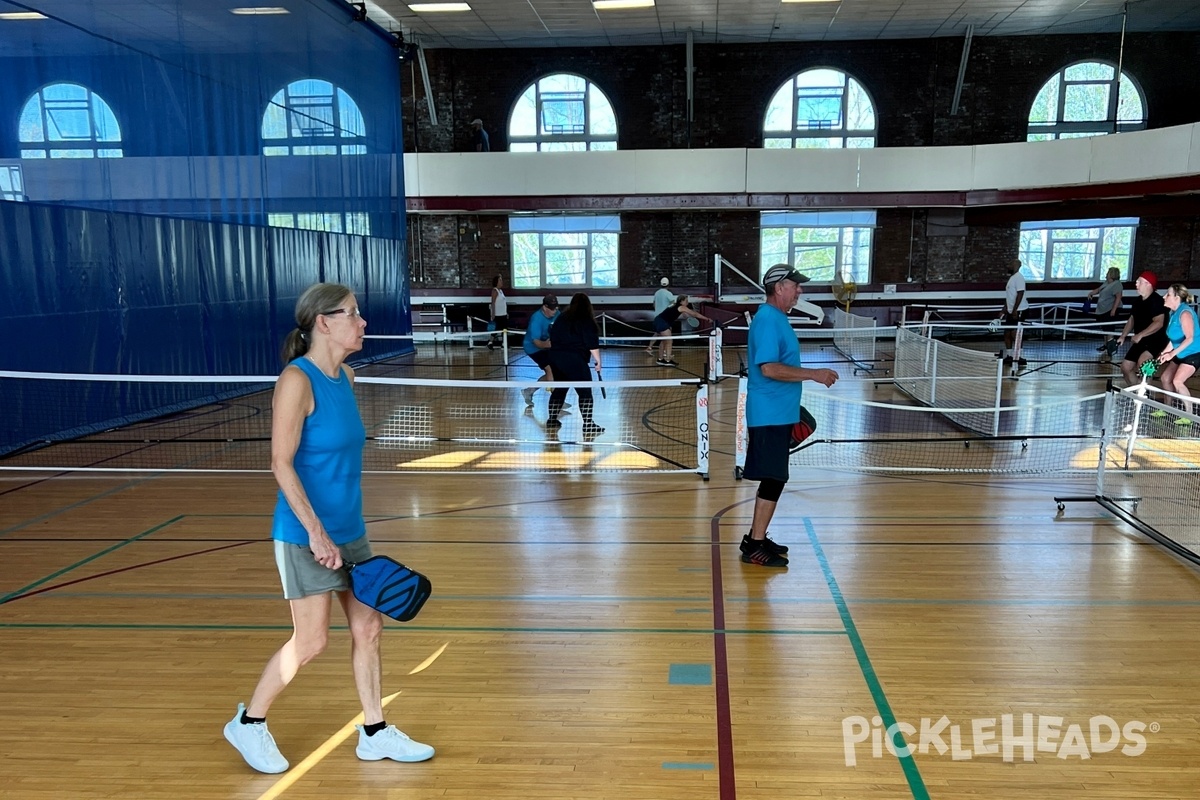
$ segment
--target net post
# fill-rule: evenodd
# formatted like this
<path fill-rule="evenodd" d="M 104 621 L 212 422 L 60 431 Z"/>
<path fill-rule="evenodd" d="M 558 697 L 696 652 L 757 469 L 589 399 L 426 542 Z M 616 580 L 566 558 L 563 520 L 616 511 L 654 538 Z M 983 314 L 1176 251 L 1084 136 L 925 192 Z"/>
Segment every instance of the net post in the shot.
<path fill-rule="evenodd" d="M 468 334 L 473 334 L 473 317 L 468 313 L 466 323 L 466 330 Z M 474 348 L 474 339 L 473 335 L 468 335 L 467 340 L 467 346 L 469 350 Z"/>
<path fill-rule="evenodd" d="M 709 354 L 708 365 L 709 381 L 715 383 L 719 381 L 723 375 L 723 360 L 722 356 L 723 342 L 723 333 L 721 328 L 715 327 L 711 333 L 709 339 Z"/>
<path fill-rule="evenodd" d="M 1003 363 L 1003 359 L 997 359 L 996 370 L 996 388 L 994 397 L 992 435 L 999 436 L 1000 418 L 1000 407 L 1002 399 Z"/>
<path fill-rule="evenodd" d="M 748 386 L 748 380 L 747 376 L 740 376 L 738 382 L 738 390 L 736 407 L 735 428 L 735 477 L 740 481 L 746 461 L 748 436 L 746 424 L 746 405 Z"/>
<path fill-rule="evenodd" d="M 508 330 L 506 327 L 501 334 L 502 350 L 502 355 L 507 371 L 507 366 L 509 362 L 509 351 Z"/>
<path fill-rule="evenodd" d="M 1023 322 L 1018 321 L 1014 338 L 1014 349 L 1012 365 L 1012 370 L 1015 371 L 1018 369 L 1018 363 L 1021 356 L 1021 352 L 1023 339 Z"/>
<path fill-rule="evenodd" d="M 1103 416 L 1103 425 L 1098 450 L 1098 460 L 1095 491 L 1097 497 L 1104 497 L 1106 455 L 1108 444 L 1114 425 L 1114 392 L 1109 380 L 1109 388 L 1105 396 Z"/>
<path fill-rule="evenodd" d="M 705 482 L 709 479 L 710 435 L 708 416 L 708 384 L 703 382 L 697 387 L 696 402 L 697 449 L 697 471 Z"/>
<path fill-rule="evenodd" d="M 601 314 L 601 335 L 606 341 L 608 337 L 607 328 L 608 314 Z"/>
<path fill-rule="evenodd" d="M 936 406 L 937 399 L 936 395 L 937 391 L 937 374 L 939 343 L 930 337 L 927 347 L 927 357 L 930 361 L 929 367 L 930 381 L 930 405 Z"/>

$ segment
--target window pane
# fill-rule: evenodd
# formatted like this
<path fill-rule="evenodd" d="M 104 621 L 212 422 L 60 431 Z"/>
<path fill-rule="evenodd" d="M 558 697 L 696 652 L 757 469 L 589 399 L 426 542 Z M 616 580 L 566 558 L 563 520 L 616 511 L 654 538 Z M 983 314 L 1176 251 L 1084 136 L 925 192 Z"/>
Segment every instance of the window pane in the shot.
<path fill-rule="evenodd" d="M 588 91 L 588 105 L 590 117 L 588 134 L 595 136 L 615 136 L 617 132 L 615 116 L 611 105 L 602 92 L 591 86 Z"/>
<path fill-rule="evenodd" d="M 794 242 L 807 244 L 822 243 L 828 243 L 837 244 L 840 238 L 841 229 L 837 228 L 803 227 L 792 228 L 792 237 Z"/>
<path fill-rule="evenodd" d="M 540 144 L 541 151 L 546 152 L 583 152 L 587 150 L 588 146 L 586 142 L 578 141 L 573 142 L 553 141 L 548 141 Z"/>
<path fill-rule="evenodd" d="M 760 279 L 769 267 L 777 263 L 785 262 L 789 254 L 789 228 L 769 228 L 763 227 L 761 231 L 761 259 Z"/>
<path fill-rule="evenodd" d="M 792 262 L 797 269 L 815 282 L 830 283 L 833 279 L 837 253 L 837 245 L 807 245 L 797 244 L 793 250 L 794 258 Z"/>
<path fill-rule="evenodd" d="M 518 233 L 512 235 L 513 286 L 517 288 L 537 288 L 541 286 L 539 233 Z"/>
<path fill-rule="evenodd" d="M 1029 119 L 1030 123 L 1052 123 L 1058 121 L 1059 78 L 1055 76 L 1042 87 L 1035 99 L 1031 110 Z"/>
<path fill-rule="evenodd" d="M 19 138 L 21 142 L 26 143 L 41 142 L 45 141 L 45 137 L 42 120 L 42 106 L 40 93 L 30 98 L 23 109 L 19 121 Z"/>
<path fill-rule="evenodd" d="M 537 152 L 537 143 L 514 143 L 510 145 L 510 152 Z"/>
<path fill-rule="evenodd" d="M 799 149 L 842 149 L 844 141 L 842 137 L 816 138 L 818 137 L 798 137 L 795 141 L 795 147 Z"/>
<path fill-rule="evenodd" d="M 1095 80 L 1099 81 L 1110 80 L 1114 77 L 1115 70 L 1113 66 L 1099 62 L 1086 62 L 1070 66 L 1064 70 L 1064 77 L 1069 81 L 1084 81 Z"/>
<path fill-rule="evenodd" d="M 1079 241 L 1059 242 L 1051 242 L 1051 277 L 1058 279 L 1076 279 L 1093 278 L 1096 264 L 1096 243 L 1091 241 Z"/>
<path fill-rule="evenodd" d="M 586 249 L 545 249 L 546 281 L 548 285 L 583 285 L 586 280 Z"/>
<path fill-rule="evenodd" d="M 875 115 L 871 102 L 862 86 L 856 80 L 850 79 L 848 83 L 848 115 L 849 119 L 848 128 L 852 130 L 875 130 Z"/>
<path fill-rule="evenodd" d="M 1074 85 L 1068 84 L 1065 88 L 1064 121 L 1072 122 L 1081 121 L 1102 121 L 1108 118 L 1108 110 L 1109 84 L 1082 84 Z"/>
<path fill-rule="evenodd" d="M 580 135 L 585 133 L 584 97 L 582 93 L 543 93 L 540 100 L 540 135 Z"/>
<path fill-rule="evenodd" d="M 543 244 L 545 247 L 564 246 L 583 246 L 587 244 L 587 233 L 545 233 L 543 236 Z"/>
<path fill-rule="evenodd" d="M 1027 279 L 1033 281 L 1044 281 L 1048 244 L 1048 230 L 1022 230 L 1020 237 L 1020 258 L 1022 262 L 1022 273 Z"/>
<path fill-rule="evenodd" d="M 339 88 L 337 90 L 339 121 L 340 134 L 344 137 L 360 137 L 365 135 L 365 123 L 362 115 L 357 105 L 347 92 Z"/>
<path fill-rule="evenodd" d="M 873 148 L 875 145 L 875 141 L 873 137 L 849 137 L 846 141 L 846 146 L 849 148 Z"/>
<path fill-rule="evenodd" d="M 613 141 L 593 141 L 588 146 L 589 150 L 594 151 L 617 151 L 617 143 Z"/>
<path fill-rule="evenodd" d="M 1118 120 L 1122 122 L 1145 122 L 1145 115 L 1140 95 L 1132 82 L 1126 75 L 1122 74 L 1120 81 L 1120 95 L 1118 101 Z"/>
<path fill-rule="evenodd" d="M 771 149 L 791 149 L 792 145 L 792 138 L 768 138 L 764 140 L 764 148 Z"/>
<path fill-rule="evenodd" d="M 789 81 L 775 93 L 769 104 L 764 125 L 764 131 L 773 132 L 791 132 L 793 123 L 793 101 L 795 93 L 793 81 Z"/>
<path fill-rule="evenodd" d="M 284 227 L 291 228 L 295 227 L 294 215 L 288 213 L 284 214 L 276 213 L 270 213 L 268 216 L 268 225 L 275 227 Z"/>
<path fill-rule="evenodd" d="M 839 130 L 843 127 L 842 120 L 842 100 L 840 91 L 831 95 L 827 90 L 815 89 L 806 94 L 803 89 L 797 99 L 796 130 Z"/>
<path fill-rule="evenodd" d="M 536 123 L 536 103 L 535 99 L 536 87 L 531 85 L 521 96 L 514 107 L 509 127 L 510 136 L 535 136 L 537 132 Z"/>

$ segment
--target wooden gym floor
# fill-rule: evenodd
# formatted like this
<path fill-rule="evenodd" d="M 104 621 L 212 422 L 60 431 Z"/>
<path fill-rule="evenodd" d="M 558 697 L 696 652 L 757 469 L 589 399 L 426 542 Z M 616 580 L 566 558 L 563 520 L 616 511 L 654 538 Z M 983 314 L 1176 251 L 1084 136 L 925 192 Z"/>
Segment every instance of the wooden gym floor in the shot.
<path fill-rule="evenodd" d="M 269 475 L 111 475 L 0 473 L 0 798 L 473 798 L 711 798 L 1184 798 L 1200 791 L 1200 727 L 1189 701 L 1200 693 L 1197 571 L 1093 506 L 1073 505 L 1057 516 L 1054 495 L 1091 493 L 1087 479 L 960 476 L 885 477 L 827 470 L 794 472 L 771 531 L 793 549 L 788 570 L 770 570 L 740 563 L 736 543 L 748 527 L 755 485 L 733 481 L 729 455 L 717 452 L 708 484 L 692 476 L 372 475 L 364 481 L 368 527 L 377 551 L 410 563 L 432 576 L 435 597 L 412 624 L 389 623 L 383 643 L 389 721 L 439 750 L 433 761 L 416 765 L 359 762 L 345 728 L 358 713 L 344 627 L 336 629 L 327 652 L 303 671 L 271 711 L 271 729 L 294 768 L 282 777 L 254 774 L 223 739 L 220 731 L 290 627 L 267 539 L 275 486 Z M 912 725 L 912 755 L 882 749 L 882 728 L 894 722 Z M 714 419 L 728 418 L 731 381 L 714 391 Z M 727 449 L 728 432 L 713 430 L 717 449 Z"/>

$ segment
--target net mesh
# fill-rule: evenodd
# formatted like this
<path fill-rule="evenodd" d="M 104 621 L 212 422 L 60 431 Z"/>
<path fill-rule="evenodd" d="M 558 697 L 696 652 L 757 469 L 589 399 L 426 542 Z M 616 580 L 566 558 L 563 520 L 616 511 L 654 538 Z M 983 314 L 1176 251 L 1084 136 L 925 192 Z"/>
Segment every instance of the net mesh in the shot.
<path fill-rule="evenodd" d="M 999 435 L 999 415 L 996 410 L 999 405 L 1003 363 L 991 354 L 947 344 L 932 337 L 904 328 L 897 328 L 893 372 L 895 385 L 921 403 L 941 409 L 945 416 L 967 430 L 989 435 Z"/>
<path fill-rule="evenodd" d="M 852 469 L 870 472 L 1050 473 L 1055 472 L 1090 472 L 1097 468 L 1103 418 L 1103 394 L 1053 403 L 972 410 L 945 410 L 865 401 L 828 392 L 805 392 L 804 404 L 818 421 L 815 434 L 789 459 L 793 466 Z M 996 435 L 973 434 L 953 421 L 966 414 L 998 419 Z"/>
<path fill-rule="evenodd" d="M 876 361 L 876 320 L 872 317 L 867 317 L 853 314 L 836 306 L 832 312 L 833 328 L 833 343 L 836 349 L 853 362 L 867 368 L 874 368 Z"/>
<path fill-rule="evenodd" d="M 371 472 L 462 470 L 488 472 L 696 471 L 699 467 L 697 380 L 612 381 L 598 384 L 534 384 L 530 381 L 429 381 L 358 376 L 354 387 L 368 439 L 364 454 L 364 470 Z M 103 470 L 142 471 L 269 470 L 273 377 L 205 377 L 51 376 L 26 373 L 0 373 L 0 391 L 20 382 L 29 403 L 6 418 L 0 467 L 8 469 Z M 584 432 L 576 391 L 568 391 L 569 411 L 560 417 L 561 429 L 546 429 L 548 391 L 550 385 L 593 388 L 596 420 L 603 433 Z M 34 430 L 55 430 L 53 436 L 22 437 L 22 420 Z M 537 388 L 529 406 L 521 390 Z"/>
<path fill-rule="evenodd" d="M 1200 515 L 1195 511 L 1200 500 L 1200 417 L 1191 401 L 1144 385 L 1136 389 L 1111 392 L 1106 419 L 1106 458 L 1097 473 L 1097 494 L 1118 507 L 1130 517 L 1200 557 Z"/>

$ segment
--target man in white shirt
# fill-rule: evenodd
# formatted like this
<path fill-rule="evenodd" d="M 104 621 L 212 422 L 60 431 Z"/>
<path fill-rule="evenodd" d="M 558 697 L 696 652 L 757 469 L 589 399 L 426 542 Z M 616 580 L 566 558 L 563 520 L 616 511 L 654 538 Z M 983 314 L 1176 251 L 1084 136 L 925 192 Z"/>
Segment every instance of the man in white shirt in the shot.
<path fill-rule="evenodd" d="M 1022 262 L 1015 258 L 1010 265 L 1011 274 L 1006 285 L 1004 310 L 1001 316 L 1004 327 L 1004 350 L 998 355 L 1004 358 L 1005 363 L 1012 363 L 1014 355 L 1013 351 L 1016 335 L 1016 326 L 1023 321 L 1029 305 L 1026 295 L 1026 282 L 1021 270 Z M 1018 358 L 1018 365 L 1026 365 L 1026 359 Z"/>

